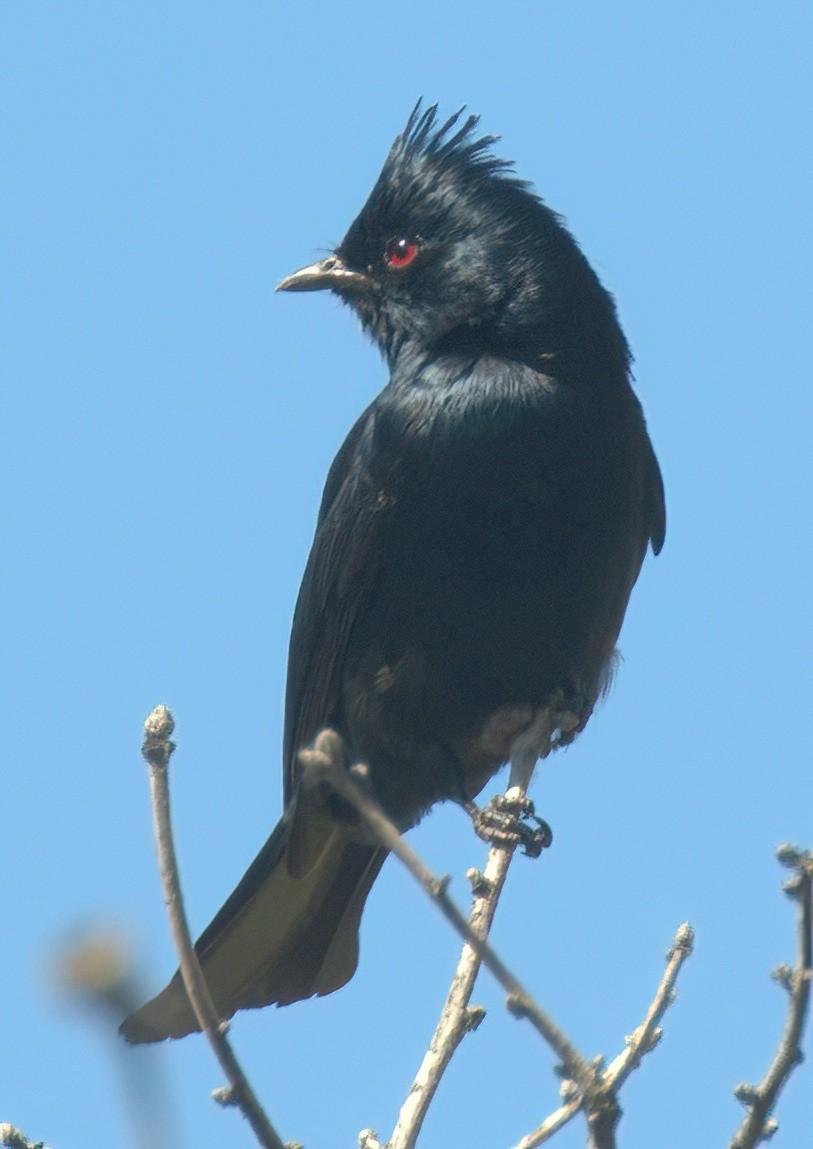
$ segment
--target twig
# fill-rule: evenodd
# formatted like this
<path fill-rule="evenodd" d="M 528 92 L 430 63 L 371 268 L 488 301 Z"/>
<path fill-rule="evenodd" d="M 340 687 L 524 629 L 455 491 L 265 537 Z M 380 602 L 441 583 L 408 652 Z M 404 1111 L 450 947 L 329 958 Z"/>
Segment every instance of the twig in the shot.
<path fill-rule="evenodd" d="M 645 1057 L 660 1041 L 659 1023 L 674 999 L 674 987 L 683 964 L 692 953 L 695 933 L 687 922 L 678 928 L 672 945 L 667 953 L 667 964 L 662 978 L 642 1023 L 626 1040 L 626 1047 L 605 1069 L 594 1063 L 595 1081 L 587 1090 L 581 1090 L 577 1081 L 564 1081 L 562 1089 L 566 1101 L 535 1130 L 520 1141 L 515 1149 L 534 1149 L 547 1141 L 580 1111 L 586 1112 L 588 1123 L 590 1149 L 610 1149 L 615 1143 L 614 1131 L 621 1114 L 617 1096 L 624 1083 Z"/>
<path fill-rule="evenodd" d="M 781 1091 L 795 1068 L 803 1059 L 801 1042 L 809 1005 L 813 948 L 813 851 L 806 851 L 784 844 L 775 851 L 781 865 L 795 872 L 783 887 L 786 893 L 797 902 L 797 957 L 795 969 L 780 965 L 771 975 L 787 990 L 789 1000 L 786 1024 L 776 1053 L 763 1080 L 756 1086 L 743 1083 L 734 1089 L 735 1096 L 748 1110 L 730 1145 L 730 1149 L 750 1149 L 773 1135 L 780 1125 L 771 1112 Z"/>
<path fill-rule="evenodd" d="M 558 1055 L 568 1075 L 586 1086 L 593 1081 L 594 1071 L 586 1059 L 511 973 L 486 940 L 515 847 L 513 843 L 497 843 L 490 849 L 484 874 L 476 876 L 471 919 L 467 919 L 448 894 L 449 877 L 437 878 L 401 836 L 397 828 L 367 790 L 361 787 L 344 767 L 342 741 L 334 731 L 326 730 L 319 735 L 312 750 L 299 751 L 299 763 L 314 776 L 319 773 L 362 818 L 382 846 L 397 855 L 466 943 L 437 1028 L 398 1121 L 389 1149 L 411 1149 L 443 1072 L 465 1033 L 480 1020 L 467 1006 L 481 962 L 485 965 L 507 992 L 509 1009 L 517 1016 L 526 1017 Z M 505 797 L 520 808 L 524 793 L 522 787 L 514 786 Z M 373 1135 L 368 1133 L 368 1144 L 375 1144 Z"/>
<path fill-rule="evenodd" d="M 548 1141 L 565 1125 L 583 1110 L 582 1097 L 577 1095 L 547 1117 L 538 1128 L 520 1140 L 514 1149 L 534 1149 Z"/>
<path fill-rule="evenodd" d="M 603 1084 L 616 1093 L 643 1059 L 659 1042 L 662 1034 L 659 1024 L 669 1006 L 673 1003 L 677 979 L 684 963 L 693 952 L 694 931 L 687 921 L 681 925 L 676 932 L 672 945 L 667 952 L 667 964 L 659 986 L 642 1023 L 627 1039 L 624 1051 L 616 1057 L 602 1074 Z"/>
<path fill-rule="evenodd" d="M 492 973 L 509 995 L 509 1004 L 516 1016 L 526 1016 L 551 1047 L 574 1078 L 590 1071 L 589 1064 L 567 1037 L 534 1000 L 486 941 L 480 937 L 462 912 L 448 894 L 449 876 L 437 878 L 404 839 L 376 801 L 340 764 L 332 740 L 341 745 L 338 735 L 331 731 L 325 731 L 317 738 L 313 751 L 300 751 L 299 760 L 311 768 L 321 769 L 338 794 L 358 812 L 383 846 L 397 856 L 424 889 L 467 944 L 471 946 L 479 959 Z M 513 796 L 510 790 L 507 799 Z"/>
<path fill-rule="evenodd" d="M 434 1034 L 402 1108 L 389 1145 L 389 1149 L 413 1149 L 429 1108 L 444 1074 L 453 1056 L 466 1034 L 476 1028 L 484 1016 L 482 1011 L 470 1008 L 469 1004 L 481 963 L 482 951 L 466 941 Z M 472 906 L 468 926 L 477 939 L 484 941 L 488 936 L 516 845 L 507 843 L 491 846 L 483 873 L 468 871 L 473 889 Z"/>
<path fill-rule="evenodd" d="M 145 721 L 142 753 L 149 765 L 154 828 L 161 879 L 173 939 L 186 992 L 195 1015 L 229 1081 L 228 1087 L 214 1092 L 220 1104 L 237 1106 L 247 1119 L 259 1143 L 266 1149 L 285 1149 L 285 1145 L 271 1124 L 250 1086 L 226 1036 L 228 1025 L 220 1020 L 194 948 L 184 910 L 170 816 L 170 802 L 167 776 L 169 760 L 176 746 L 169 740 L 174 728 L 174 721 L 167 707 L 158 705 Z"/>
<path fill-rule="evenodd" d="M 617 1096 L 626 1079 L 660 1040 L 659 1022 L 674 999 L 674 988 L 680 969 L 692 951 L 694 934 L 687 922 L 678 929 L 667 957 L 666 969 L 642 1023 L 627 1040 L 626 1048 L 605 1069 L 602 1057 L 588 1061 L 511 973 L 486 940 L 516 844 L 506 840 L 492 845 L 484 873 L 469 871 L 474 893 L 471 917 L 467 920 L 448 894 L 449 877 L 437 878 L 404 839 L 369 791 L 354 778 L 365 776 L 362 767 L 345 768 L 342 739 L 331 729 L 320 733 L 312 749 L 299 752 L 299 762 L 315 784 L 324 779 L 348 805 L 352 806 L 382 846 L 395 853 L 463 938 L 464 949 L 438 1025 L 386 1149 L 412 1149 L 441 1077 L 465 1033 L 478 1026 L 483 1013 L 468 1006 L 480 964 L 486 965 L 507 992 L 507 1006 L 515 1016 L 528 1018 L 562 1061 L 564 1103 L 518 1145 L 517 1149 L 533 1149 L 547 1141 L 579 1112 L 584 1112 L 588 1126 L 588 1149 L 615 1149 L 615 1129 L 621 1114 Z M 512 786 L 504 801 L 521 811 L 525 785 Z M 364 1130 L 359 1140 L 364 1149 L 383 1149 L 374 1131 Z"/>

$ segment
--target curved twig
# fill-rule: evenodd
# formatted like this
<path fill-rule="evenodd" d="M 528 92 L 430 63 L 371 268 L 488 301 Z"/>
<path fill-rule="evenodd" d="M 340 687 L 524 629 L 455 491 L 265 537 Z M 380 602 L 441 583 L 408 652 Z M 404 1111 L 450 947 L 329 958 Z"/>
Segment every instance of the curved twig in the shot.
<path fill-rule="evenodd" d="M 474 894 L 471 915 L 468 920 L 448 894 L 449 878 L 434 875 L 399 832 L 372 795 L 345 769 L 342 740 L 334 731 L 326 730 L 319 735 L 312 749 L 300 751 L 298 758 L 303 770 L 309 771 L 314 782 L 320 773 L 342 799 L 354 808 L 383 847 L 397 856 L 466 942 L 436 1030 L 403 1108 L 388 1149 L 410 1149 L 414 1145 L 427 1110 L 450 1059 L 466 1032 L 477 1026 L 482 1015 L 467 1007 L 481 963 L 487 967 L 506 991 L 508 1008 L 516 1015 L 527 1018 L 556 1053 L 569 1075 L 586 1088 L 594 1081 L 594 1069 L 552 1019 L 543 1010 L 486 941 L 516 845 L 513 841 L 495 843 L 490 849 L 484 872 L 470 871 Z M 513 786 L 505 800 L 521 808 L 525 787 Z M 365 1131 L 365 1145 L 371 1147 L 379 1143 L 373 1131 Z"/>
<path fill-rule="evenodd" d="M 158 705 L 145 721 L 142 753 L 149 766 L 154 828 L 162 886 L 174 945 L 178 955 L 183 982 L 192 1008 L 229 1082 L 228 1087 L 214 1091 L 215 1098 L 220 1104 L 236 1106 L 242 1111 L 263 1149 L 286 1149 L 284 1144 L 264 1112 L 245 1075 L 227 1038 L 228 1024 L 221 1021 L 207 985 L 192 941 L 184 909 L 171 823 L 167 765 L 175 746 L 170 737 L 174 729 L 174 721 L 167 707 Z"/>
<path fill-rule="evenodd" d="M 437 878 L 408 844 L 374 798 L 341 765 L 341 755 L 336 753 L 331 740 L 336 739 L 339 747 L 341 743 L 334 731 L 324 731 L 317 739 L 313 750 L 301 751 L 298 760 L 310 769 L 319 769 L 341 797 L 355 808 L 383 846 L 397 856 L 424 889 L 462 938 L 474 951 L 479 961 L 488 968 L 509 995 L 509 1006 L 517 1015 L 527 1017 L 553 1049 L 569 1073 L 576 1077 L 590 1072 L 589 1063 L 562 1031 L 542 1009 L 488 943 L 483 939 L 448 894 L 449 876 Z M 516 787 L 505 796 L 507 800 L 520 800 L 522 792 Z M 503 852 L 504 845 L 492 847 L 492 853 Z M 492 871 L 498 876 L 499 870 L 495 864 Z"/>
<path fill-rule="evenodd" d="M 674 1000 L 674 987 L 683 964 L 692 953 L 694 940 L 693 930 L 687 922 L 678 928 L 672 945 L 667 953 L 667 964 L 662 978 L 642 1023 L 626 1040 L 626 1048 L 604 1069 L 600 1069 L 600 1062 L 593 1065 L 595 1076 L 593 1084 L 584 1091 L 578 1081 L 563 1081 L 562 1091 L 565 1097 L 564 1104 L 517 1144 L 516 1149 L 535 1149 L 551 1139 L 556 1132 L 582 1111 L 587 1116 L 590 1149 L 611 1149 L 615 1144 L 615 1128 L 621 1115 L 618 1094 L 626 1080 L 647 1054 L 659 1043 L 661 1035 L 659 1024 L 664 1014 Z"/>
<path fill-rule="evenodd" d="M 781 966 L 771 974 L 786 990 L 789 996 L 788 1013 L 784 1030 L 776 1053 L 763 1079 L 758 1085 L 740 1084 L 734 1090 L 735 1096 L 748 1110 L 730 1145 L 730 1149 L 751 1149 L 774 1134 L 778 1128 L 778 1120 L 771 1114 L 780 1093 L 795 1068 L 803 1059 L 801 1041 L 809 1006 L 813 949 L 813 852 L 784 844 L 775 851 L 780 864 L 795 871 L 783 887 L 786 893 L 798 903 L 796 968 Z"/>

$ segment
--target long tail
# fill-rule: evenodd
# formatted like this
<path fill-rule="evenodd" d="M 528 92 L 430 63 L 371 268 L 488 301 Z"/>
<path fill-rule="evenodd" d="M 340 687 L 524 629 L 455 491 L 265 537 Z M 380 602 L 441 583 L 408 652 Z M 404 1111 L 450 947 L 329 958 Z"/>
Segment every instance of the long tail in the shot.
<path fill-rule="evenodd" d="M 358 963 L 358 929 L 365 901 L 386 857 L 386 852 L 353 840 L 345 827 L 335 821 L 326 830 L 316 862 L 295 876 L 288 860 L 289 824 L 281 820 L 235 890 L 195 945 L 221 1019 L 230 1018 L 237 1010 L 275 1004 L 284 1005 L 316 995 L 329 994 L 352 978 Z M 120 1032 L 131 1043 L 145 1043 L 181 1037 L 199 1029 L 178 971 L 163 991 L 121 1023 Z"/>

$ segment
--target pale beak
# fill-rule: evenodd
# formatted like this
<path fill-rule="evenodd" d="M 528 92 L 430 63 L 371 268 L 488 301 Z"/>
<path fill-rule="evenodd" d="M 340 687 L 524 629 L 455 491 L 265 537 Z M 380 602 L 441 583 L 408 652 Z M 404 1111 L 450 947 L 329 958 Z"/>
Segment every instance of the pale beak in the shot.
<path fill-rule="evenodd" d="M 357 290 L 370 285 L 367 276 L 360 272 L 349 269 L 337 255 L 332 255 L 321 261 L 304 267 L 283 279 L 276 287 L 276 291 L 311 291 L 329 289 L 339 292 Z"/>

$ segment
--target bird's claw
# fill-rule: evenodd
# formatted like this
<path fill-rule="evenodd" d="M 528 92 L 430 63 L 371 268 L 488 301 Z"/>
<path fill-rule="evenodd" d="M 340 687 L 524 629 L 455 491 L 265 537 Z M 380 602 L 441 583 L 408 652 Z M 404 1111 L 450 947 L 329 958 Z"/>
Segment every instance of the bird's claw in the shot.
<path fill-rule="evenodd" d="M 549 825 L 535 814 L 534 803 L 528 798 L 509 798 L 504 795 L 495 795 L 486 806 L 479 808 L 470 802 L 468 809 L 476 834 L 490 844 L 519 845 L 527 857 L 536 858 L 551 845 L 553 836 Z"/>

